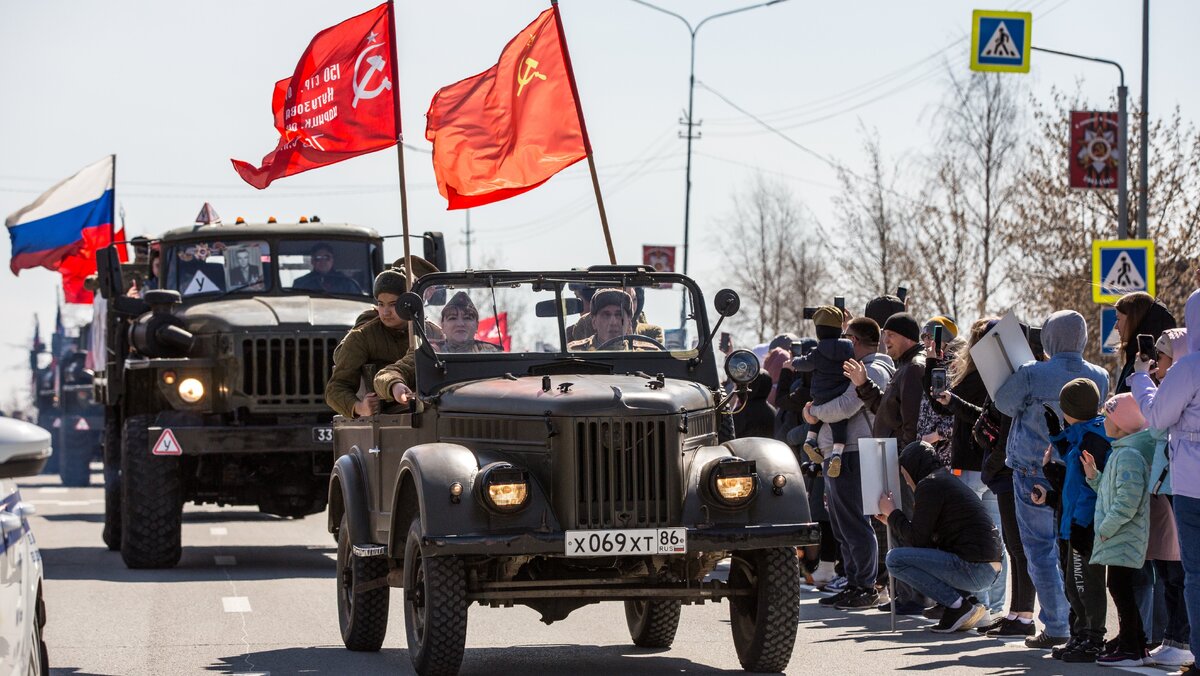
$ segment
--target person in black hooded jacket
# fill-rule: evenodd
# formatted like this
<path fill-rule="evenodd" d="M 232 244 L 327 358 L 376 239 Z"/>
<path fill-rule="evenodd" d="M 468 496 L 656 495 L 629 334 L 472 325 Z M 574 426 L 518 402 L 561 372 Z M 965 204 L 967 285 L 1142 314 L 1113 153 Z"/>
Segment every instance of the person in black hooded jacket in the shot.
<path fill-rule="evenodd" d="M 906 546 L 894 548 L 887 553 L 886 564 L 892 575 L 946 607 L 941 619 L 932 631 L 946 633 L 970 629 L 987 617 L 987 609 L 971 595 L 988 589 L 1000 575 L 1003 546 L 997 529 L 976 493 L 961 482 L 942 465 L 931 445 L 917 441 L 906 446 L 899 457 L 902 478 L 914 490 L 914 506 L 911 520 L 896 506 L 890 493 L 879 497 L 879 519 L 886 522 Z"/>
<path fill-rule="evenodd" d="M 767 402 L 772 388 L 772 378 L 764 372 L 758 375 L 751 383 L 749 387 L 748 401 L 740 411 L 734 414 L 735 432 L 737 438 L 752 437 L 773 438 L 774 433 L 776 410 Z"/>
<path fill-rule="evenodd" d="M 1177 324 L 1174 317 L 1162 302 L 1143 292 L 1136 292 L 1123 295 L 1115 304 L 1117 315 L 1116 329 L 1122 343 L 1122 350 L 1124 357 L 1124 365 L 1116 381 L 1113 395 L 1131 391 L 1125 379 L 1132 374 L 1138 351 L 1137 338 L 1139 334 L 1150 334 L 1156 342 L 1165 329 L 1177 328 Z"/>

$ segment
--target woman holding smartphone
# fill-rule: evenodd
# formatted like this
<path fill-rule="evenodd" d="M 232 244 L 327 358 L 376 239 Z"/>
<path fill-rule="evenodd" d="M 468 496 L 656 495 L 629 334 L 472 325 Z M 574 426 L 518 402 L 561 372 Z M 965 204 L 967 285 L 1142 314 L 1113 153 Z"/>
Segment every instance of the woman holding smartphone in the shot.
<path fill-rule="evenodd" d="M 1133 371 L 1138 352 L 1137 335 L 1152 335 L 1151 345 L 1158 340 L 1164 330 L 1176 328 L 1177 323 L 1174 317 L 1162 302 L 1143 292 L 1134 292 L 1122 296 L 1115 304 L 1117 315 L 1116 329 L 1120 338 L 1124 360 L 1123 367 L 1117 379 L 1113 395 L 1130 391 L 1130 387 L 1126 380 Z"/>

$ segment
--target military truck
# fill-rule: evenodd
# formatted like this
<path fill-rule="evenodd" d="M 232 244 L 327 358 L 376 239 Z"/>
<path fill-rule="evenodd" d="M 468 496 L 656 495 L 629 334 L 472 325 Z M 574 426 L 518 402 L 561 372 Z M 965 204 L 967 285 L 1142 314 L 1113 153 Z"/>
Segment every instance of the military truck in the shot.
<path fill-rule="evenodd" d="M 701 291 L 690 278 L 641 267 L 606 266 L 567 272 L 472 271 L 424 276 L 397 306 L 422 338 L 416 357 L 415 397 L 408 404 L 369 418 L 333 419 L 336 460 L 329 487 L 328 528 L 337 541 L 337 601 L 343 644 L 353 651 L 379 650 L 387 631 L 390 587 L 402 587 L 409 656 L 419 674 L 456 673 L 463 658 L 469 605 L 530 606 L 549 624 L 590 603 L 623 601 L 630 637 L 637 646 L 663 648 L 673 643 L 683 604 L 728 600 L 734 647 L 745 670 L 781 671 L 789 662 L 797 629 L 800 582 L 795 547 L 819 543 L 819 527 L 811 521 L 799 465 L 787 445 L 765 438 L 730 439 L 722 432 L 729 395 L 721 388 L 710 326 Z M 672 351 L 663 345 L 655 319 L 677 317 L 681 293 L 689 309 L 688 335 L 700 336 L 700 344 Z M 758 358 L 744 350 L 729 355 L 724 370 L 743 389 L 759 372 Z M 714 299 L 721 321 L 738 310 L 738 294 L 724 289 Z M 579 318 L 582 300 L 570 296 L 571 285 L 596 288 L 589 315 Z M 586 339 L 567 343 L 567 326 Z M 633 306 L 642 289 L 646 305 Z M 481 323 L 500 331 L 479 331 Z M 729 560 L 727 576 L 718 566 Z"/>
<path fill-rule="evenodd" d="M 296 518 L 323 511 L 333 459 L 331 412 L 324 399 L 335 347 L 370 303 L 373 278 L 383 267 L 382 239 L 374 230 L 350 224 L 307 223 L 211 224 L 170 230 L 157 243 L 160 260 L 139 266 L 119 263 L 114 246 L 98 254 L 99 285 L 107 301 L 107 359 L 95 378 L 96 395 L 106 406 L 106 492 L 105 541 L 132 569 L 175 566 L 181 555 L 181 512 L 184 504 L 251 505 L 268 514 Z M 144 279 L 142 298 L 127 294 L 131 279 Z"/>
<path fill-rule="evenodd" d="M 49 349 L 36 335 L 30 354 L 30 368 L 38 424 L 51 432 L 54 452 L 42 472 L 58 474 L 63 485 L 71 487 L 89 486 L 91 477 L 90 462 L 100 459 L 104 426 L 104 407 L 94 400 L 91 372 L 86 368 L 89 327 L 84 327 L 78 335 L 68 336 L 63 329 L 60 315 L 56 332 L 52 335 Z"/>

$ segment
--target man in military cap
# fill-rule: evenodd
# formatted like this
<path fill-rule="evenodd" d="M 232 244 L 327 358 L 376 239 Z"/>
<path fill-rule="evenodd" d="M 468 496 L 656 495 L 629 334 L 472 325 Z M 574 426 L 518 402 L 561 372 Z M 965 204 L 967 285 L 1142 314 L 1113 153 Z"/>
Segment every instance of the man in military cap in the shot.
<path fill-rule="evenodd" d="M 644 287 L 633 287 L 624 289 L 618 289 L 629 295 L 634 316 L 633 330 L 628 332 L 646 336 L 661 344 L 665 341 L 665 335 L 661 326 L 647 323 L 643 310 L 644 302 Z M 568 344 L 581 341 L 593 335 L 595 331 L 592 316 L 594 309 L 594 297 L 598 290 L 585 287 L 581 287 L 582 293 L 577 290 L 575 294 L 585 302 L 584 312 L 575 324 L 567 327 L 567 338 Z M 637 306 L 632 306 L 635 301 Z"/>
<path fill-rule="evenodd" d="M 408 382 L 412 382 L 413 364 L 409 343 L 407 322 L 400 318 L 396 310 L 396 303 L 408 287 L 403 270 L 392 268 L 383 271 L 374 280 L 375 309 L 362 315 L 354 328 L 349 331 L 335 350 L 333 371 L 326 387 L 326 402 L 336 412 L 349 418 L 378 414 L 380 407 L 380 397 L 370 389 L 360 398 L 358 393 L 365 366 L 369 372 L 390 365 L 401 366 Z"/>
<path fill-rule="evenodd" d="M 632 299 L 623 289 L 610 288 L 597 291 L 592 298 L 592 311 L 589 315 L 592 326 L 592 336 L 569 343 L 567 348 L 572 351 L 592 351 L 602 348 L 616 350 L 629 349 L 628 343 L 624 341 L 605 346 L 619 337 L 633 332 Z"/>

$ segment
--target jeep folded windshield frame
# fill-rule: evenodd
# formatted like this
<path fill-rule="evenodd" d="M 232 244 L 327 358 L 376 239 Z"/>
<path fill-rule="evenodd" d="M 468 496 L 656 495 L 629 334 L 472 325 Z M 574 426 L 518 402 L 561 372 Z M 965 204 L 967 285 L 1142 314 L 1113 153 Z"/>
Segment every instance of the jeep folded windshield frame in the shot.
<path fill-rule="evenodd" d="M 423 332 L 427 340 L 416 353 L 418 393 L 429 397 L 453 383 L 490 378 L 572 374 L 640 374 L 693 380 L 714 389 L 718 387 L 718 369 L 713 351 L 698 351 L 710 327 L 702 294 L 693 280 L 680 274 L 651 272 L 648 268 L 629 266 L 586 270 L 543 272 L 475 271 L 430 274 L 420 278 L 413 291 L 423 299 Z M 681 297 L 687 309 L 685 327 L 678 327 Z"/>

